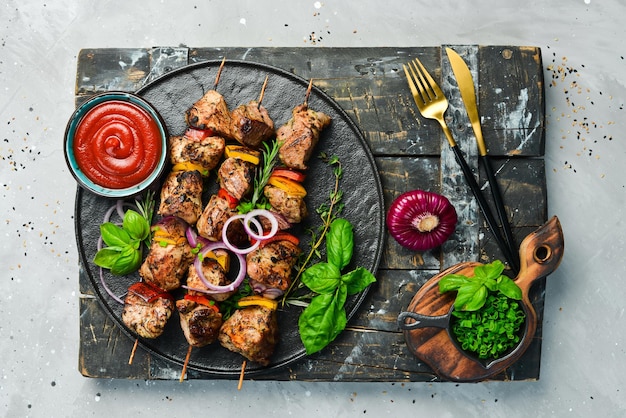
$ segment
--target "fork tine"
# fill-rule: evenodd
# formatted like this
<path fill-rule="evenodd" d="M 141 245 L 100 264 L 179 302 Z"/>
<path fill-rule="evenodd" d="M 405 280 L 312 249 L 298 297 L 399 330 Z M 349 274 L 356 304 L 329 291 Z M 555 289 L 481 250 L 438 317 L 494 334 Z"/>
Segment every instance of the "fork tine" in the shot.
<path fill-rule="evenodd" d="M 403 64 L 403 69 L 405 73 L 411 92 L 415 100 L 417 100 L 418 95 L 421 97 L 420 93 L 418 91 L 414 80 L 412 75 L 407 67 Z M 416 102 L 416 105 L 417 103 L 420 108 L 421 104 Z"/>
<path fill-rule="evenodd" d="M 419 71 L 421 80 L 424 85 L 427 86 L 429 97 L 432 99 L 443 96 L 443 94 L 441 90 L 436 82 L 425 68 L 419 59 L 415 58 L 413 65 L 417 67 L 418 66 L 421 71 Z"/>

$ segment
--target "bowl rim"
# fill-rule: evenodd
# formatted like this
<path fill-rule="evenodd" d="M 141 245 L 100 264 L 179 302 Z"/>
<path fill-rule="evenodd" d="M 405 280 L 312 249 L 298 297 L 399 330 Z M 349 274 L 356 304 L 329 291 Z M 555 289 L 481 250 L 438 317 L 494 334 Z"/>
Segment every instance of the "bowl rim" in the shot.
<path fill-rule="evenodd" d="M 133 93 L 121 91 L 109 91 L 93 95 L 75 109 L 66 126 L 64 137 L 64 152 L 66 163 L 70 172 L 80 187 L 99 196 L 118 199 L 138 195 L 155 183 L 161 176 L 164 171 L 167 161 L 168 133 L 165 122 L 154 106 L 143 98 Z M 76 130 L 87 113 L 97 106 L 110 101 L 121 101 L 131 103 L 138 106 L 147 112 L 155 122 L 160 132 L 162 147 L 162 151 L 157 166 L 150 175 L 138 184 L 126 188 L 114 189 L 101 186 L 87 178 L 78 165 L 73 152 L 73 143 Z"/>

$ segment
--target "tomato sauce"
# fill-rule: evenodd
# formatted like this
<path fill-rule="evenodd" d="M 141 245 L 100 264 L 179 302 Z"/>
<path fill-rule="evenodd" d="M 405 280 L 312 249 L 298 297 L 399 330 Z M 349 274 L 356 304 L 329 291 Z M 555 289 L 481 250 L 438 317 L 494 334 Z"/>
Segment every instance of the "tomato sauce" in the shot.
<path fill-rule="evenodd" d="M 76 130 L 73 147 L 76 162 L 83 173 L 93 182 L 101 186 L 114 189 L 121 189 L 135 186 L 148 178 L 157 167 L 162 151 L 162 141 L 159 127 L 151 115 L 139 106 L 129 102 L 113 100 L 97 105 L 82 118 Z"/>

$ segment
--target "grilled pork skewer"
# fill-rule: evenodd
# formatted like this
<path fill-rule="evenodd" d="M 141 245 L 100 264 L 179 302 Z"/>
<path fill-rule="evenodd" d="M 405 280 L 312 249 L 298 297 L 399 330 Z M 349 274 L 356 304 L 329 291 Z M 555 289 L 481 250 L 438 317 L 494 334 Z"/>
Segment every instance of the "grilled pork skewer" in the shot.
<path fill-rule="evenodd" d="M 278 326 L 276 310 L 261 306 L 249 306 L 235 311 L 230 318 L 225 321 L 220 330 L 218 339 L 222 346 L 232 351 L 240 354 L 249 360 L 257 362 L 265 366 L 269 365 L 271 356 L 278 341 Z"/>
<path fill-rule="evenodd" d="M 195 170 L 191 171 L 173 171 L 169 173 L 164 182 L 161 189 L 159 210 L 158 208 L 158 214 L 162 216 L 175 216 L 180 218 L 192 226 L 196 223 L 202 212 L 202 203 L 203 181 L 201 173 Z"/>
<path fill-rule="evenodd" d="M 308 97 L 312 83 L 310 83 L 304 103 L 295 107 L 292 111 L 292 118 L 284 125 L 277 130 L 277 140 L 281 145 L 279 152 L 279 159 L 288 167 L 301 170 L 307 170 L 306 162 L 310 159 L 314 148 L 318 142 L 321 131 L 327 127 L 331 122 L 331 118 L 327 115 L 321 112 L 317 112 L 308 108 Z"/>
<path fill-rule="evenodd" d="M 232 136 L 241 144 L 255 149 L 260 147 L 263 142 L 271 138 L 275 135 L 274 124 L 266 108 L 261 105 L 262 100 L 267 83 L 269 77 L 266 77 L 262 89 L 260 96 L 258 101 L 252 101 L 246 104 L 239 106 L 232 111 L 231 116 L 231 128 Z"/>
<path fill-rule="evenodd" d="M 139 270 L 140 276 L 146 281 L 164 290 L 168 291 L 180 287 L 181 283 L 193 261 L 193 255 L 185 234 L 187 226 L 178 218 L 171 216 L 162 219 L 153 227 L 154 236 L 147 256 Z"/>
<path fill-rule="evenodd" d="M 292 280 L 292 271 L 302 251 L 298 246 L 298 239 L 289 233 L 279 232 L 267 242 L 262 242 L 257 249 L 246 255 L 246 259 L 247 273 L 249 277 L 249 282 L 256 293 L 261 293 L 266 297 L 273 299 L 281 296 L 290 287 Z"/>
<path fill-rule="evenodd" d="M 173 298 L 166 292 L 146 282 L 138 282 L 130 286 L 124 302 L 124 307 L 122 313 L 122 320 L 126 326 L 142 337 L 151 339 L 159 337 L 163 333 L 165 326 L 173 311 L 174 307 Z"/>
<path fill-rule="evenodd" d="M 223 155 L 225 145 L 225 141 L 222 137 L 210 135 L 210 131 L 188 128 L 183 135 L 170 137 L 169 141 L 170 145 L 170 160 L 173 166 L 173 171 L 187 171 L 198 170 L 204 177 L 208 176 L 210 171 L 217 167 Z"/>
<path fill-rule="evenodd" d="M 223 96 L 215 90 L 219 81 L 220 76 L 225 62 L 225 57 L 219 68 L 214 85 L 214 89 L 209 90 L 196 102 L 187 110 L 185 115 L 187 124 L 195 129 L 206 130 L 210 130 L 215 135 L 223 137 L 231 137 L 231 115 L 225 100 Z"/>

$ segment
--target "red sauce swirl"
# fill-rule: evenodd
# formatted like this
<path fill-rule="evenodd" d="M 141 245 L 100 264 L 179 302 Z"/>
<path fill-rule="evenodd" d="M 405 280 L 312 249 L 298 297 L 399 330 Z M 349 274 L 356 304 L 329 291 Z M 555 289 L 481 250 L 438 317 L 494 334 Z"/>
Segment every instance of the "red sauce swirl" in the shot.
<path fill-rule="evenodd" d="M 101 186 L 114 189 L 121 189 L 134 186 L 147 179 L 157 166 L 162 152 L 162 142 L 160 130 L 157 124 L 149 113 L 134 103 L 113 100 L 99 104 L 87 112 L 80 122 L 76 130 L 73 147 L 76 162 L 87 178 Z"/>

